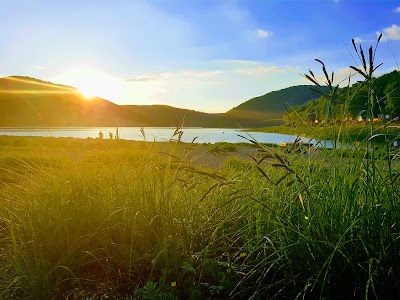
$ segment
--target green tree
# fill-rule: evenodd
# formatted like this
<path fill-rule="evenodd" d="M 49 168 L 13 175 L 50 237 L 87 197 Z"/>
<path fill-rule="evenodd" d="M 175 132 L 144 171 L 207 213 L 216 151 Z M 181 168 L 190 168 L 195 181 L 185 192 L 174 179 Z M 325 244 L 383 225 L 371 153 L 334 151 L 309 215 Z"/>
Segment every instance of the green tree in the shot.
<path fill-rule="evenodd" d="M 400 87 L 398 83 L 399 82 L 391 82 L 391 83 L 387 85 L 384 91 L 386 98 L 385 104 L 386 106 L 386 111 L 391 114 L 395 116 L 399 116 L 400 114 Z"/>

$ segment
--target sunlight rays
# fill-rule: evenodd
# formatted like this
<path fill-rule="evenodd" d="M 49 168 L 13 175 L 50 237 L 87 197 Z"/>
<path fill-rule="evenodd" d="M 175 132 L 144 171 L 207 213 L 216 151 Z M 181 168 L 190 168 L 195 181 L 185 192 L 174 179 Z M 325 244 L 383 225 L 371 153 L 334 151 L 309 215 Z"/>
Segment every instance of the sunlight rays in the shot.
<path fill-rule="evenodd" d="M 71 87 L 63 85 L 59 85 L 37 79 L 32 78 L 28 77 L 10 76 L 11 77 L 4 78 L 8 83 L 0 90 L 0 94 L 18 94 L 16 95 L 31 94 L 43 95 L 46 94 L 70 94 L 77 93 L 77 90 Z"/>
<path fill-rule="evenodd" d="M 60 74 L 57 78 L 58 81 L 63 82 L 67 82 L 77 88 L 82 96 L 89 100 L 96 97 L 100 97 L 109 100 L 114 101 L 119 98 L 122 92 L 123 86 L 123 81 L 104 72 L 96 70 L 95 68 L 88 66 L 77 66 L 67 70 Z"/>
<path fill-rule="evenodd" d="M 97 71 L 89 67 L 76 67 L 62 73 L 51 81 L 56 83 L 49 82 L 28 77 L 14 76 L 6 78 L 10 81 L 9 88 L 0 90 L 0 94 L 76 94 L 88 100 L 89 100 L 99 97 L 109 100 L 114 100 L 120 98 L 123 88 L 123 80 L 118 79 L 103 72 Z M 58 85 L 57 82 L 66 82 L 70 85 Z M 28 84 L 23 88 L 19 88 L 18 84 Z"/>
<path fill-rule="evenodd" d="M 0 90 L 0 93 L 5 94 L 68 94 L 77 93 L 77 90 L 70 88 L 72 89 L 60 91 L 56 90 L 13 90 Z"/>

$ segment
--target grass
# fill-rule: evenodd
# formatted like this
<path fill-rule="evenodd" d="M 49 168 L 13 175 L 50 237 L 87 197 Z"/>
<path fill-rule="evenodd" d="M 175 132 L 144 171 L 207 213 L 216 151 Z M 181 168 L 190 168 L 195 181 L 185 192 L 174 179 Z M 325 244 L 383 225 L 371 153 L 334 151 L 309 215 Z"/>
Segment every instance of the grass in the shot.
<path fill-rule="evenodd" d="M 184 281 L 194 284 L 204 277 L 209 281 L 210 287 L 214 286 L 214 272 L 219 266 L 212 266 L 212 273 L 209 269 L 208 256 L 219 248 L 212 248 L 217 231 L 234 222 L 241 209 L 230 204 L 229 209 L 220 209 L 229 190 L 223 189 L 226 179 L 206 170 L 198 170 L 183 161 L 176 161 L 175 144 L 166 155 L 150 143 L 126 143 L 122 141 L 82 141 L 36 138 L 31 139 L 2 137 L 1 141 L 3 146 L 2 175 L 6 179 L 0 189 L 3 200 L 1 206 L 1 218 L 4 235 L 2 242 L 8 253 L 6 260 L 15 277 L 4 276 L 4 282 L 15 279 L 21 293 L 33 299 L 43 299 L 66 296 L 76 288 L 87 293 L 97 290 L 100 285 L 112 289 L 112 293 L 133 295 L 134 291 L 152 280 L 162 281 L 164 288 L 170 282 L 178 282 L 180 287 L 185 286 Z M 10 148 L 8 144 L 19 139 L 21 145 Z M 207 192 L 211 183 L 220 185 L 211 192 Z M 181 274 L 184 266 L 189 274 Z M 183 296 L 190 292 L 182 290 Z"/>
<path fill-rule="evenodd" d="M 217 170 L 190 163 L 185 146 L 121 141 L 77 140 L 71 139 L 1 137 L 1 196 L 0 223 L 4 265 L 0 272 L 1 298 L 8 299 L 98 299 L 107 295 L 116 299 L 193 299 L 289 297 L 323 298 L 328 297 L 367 297 L 396 295 L 399 287 L 398 237 L 400 232 L 397 177 L 400 172 L 396 159 L 392 156 L 391 178 L 384 157 L 375 160 L 373 169 L 380 172 L 370 181 L 361 156 L 340 157 L 341 150 L 310 150 L 306 153 L 285 153 L 278 149 L 255 144 L 263 152 L 253 152 L 257 164 L 229 155 Z"/>

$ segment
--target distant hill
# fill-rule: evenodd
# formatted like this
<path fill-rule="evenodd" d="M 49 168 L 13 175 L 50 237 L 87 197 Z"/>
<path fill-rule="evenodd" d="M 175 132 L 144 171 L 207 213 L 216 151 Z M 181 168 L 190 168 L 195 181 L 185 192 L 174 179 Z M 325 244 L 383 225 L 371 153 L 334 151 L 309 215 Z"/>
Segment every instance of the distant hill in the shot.
<path fill-rule="evenodd" d="M 124 111 L 117 105 L 109 101 L 99 98 L 95 98 L 89 101 L 84 98 L 76 88 L 62 85 L 58 85 L 43 81 L 27 77 L 17 76 L 0 78 L 0 126 L 82 126 L 113 125 L 117 122 L 125 119 Z"/>
<path fill-rule="evenodd" d="M 302 105 L 313 99 L 319 98 L 320 94 L 311 89 L 316 89 L 316 86 L 306 85 L 302 85 L 300 86 L 295 86 L 268 93 L 262 96 L 256 97 L 249 100 L 230 110 L 226 114 L 233 117 L 240 116 L 252 119 L 268 121 L 271 123 L 275 120 L 282 119 L 283 114 L 286 112 L 287 108 Z M 329 91 L 324 86 L 321 90 Z"/>
<path fill-rule="evenodd" d="M 77 126 L 174 126 L 183 124 L 188 127 L 217 127 L 238 128 L 261 127 L 279 124 L 285 110 L 284 102 L 290 105 L 300 105 L 311 99 L 318 97 L 317 93 L 310 91 L 310 86 L 303 86 L 293 87 L 251 99 L 226 113 L 212 114 L 162 105 L 117 105 L 107 100 L 97 97 L 89 100 L 82 96 L 76 88 L 64 85 L 59 85 L 29 77 L 17 76 L 0 78 L 0 127 Z"/>
<path fill-rule="evenodd" d="M 259 120 L 254 120 L 237 116 L 231 116 L 223 113 L 217 114 L 211 114 L 192 110 L 184 109 L 163 105 L 125 105 L 126 113 L 131 116 L 130 118 L 135 120 L 144 126 L 174 126 L 184 124 L 184 126 L 193 127 L 207 127 L 212 128 L 225 127 L 232 128 L 265 126 L 265 123 Z"/>
<path fill-rule="evenodd" d="M 178 123 L 186 126 L 205 127 L 256 127 L 266 125 L 258 120 L 253 120 L 240 117 L 228 116 L 224 114 L 212 114 L 162 105 L 151 105 L 147 106 L 133 105 L 118 105 L 98 97 L 88 100 L 80 94 L 78 89 L 69 86 L 53 84 L 48 82 L 28 77 L 18 76 L 0 78 L 0 127 L 47 126 L 174 126 Z"/>

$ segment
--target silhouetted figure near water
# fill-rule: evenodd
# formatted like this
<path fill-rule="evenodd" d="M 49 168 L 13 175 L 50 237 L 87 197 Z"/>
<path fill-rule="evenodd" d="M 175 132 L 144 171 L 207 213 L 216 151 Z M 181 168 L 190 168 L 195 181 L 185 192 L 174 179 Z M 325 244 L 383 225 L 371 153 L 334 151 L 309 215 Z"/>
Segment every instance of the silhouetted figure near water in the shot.
<path fill-rule="evenodd" d="M 109 138 L 112 139 L 113 139 L 113 133 L 111 132 L 109 132 Z"/>
<path fill-rule="evenodd" d="M 99 139 L 103 139 L 104 134 L 103 134 L 101 130 L 99 133 Z"/>

